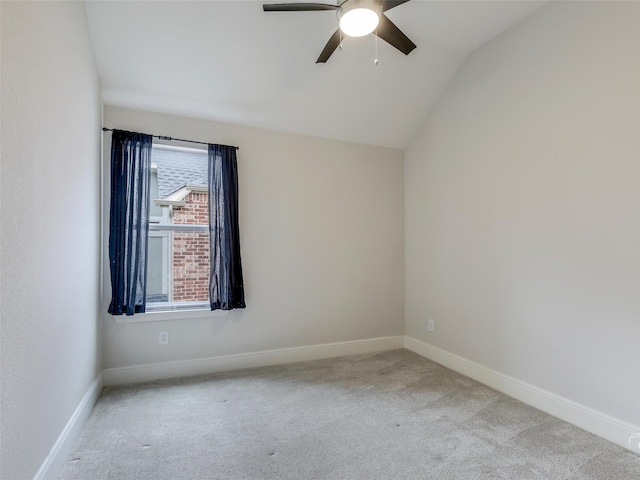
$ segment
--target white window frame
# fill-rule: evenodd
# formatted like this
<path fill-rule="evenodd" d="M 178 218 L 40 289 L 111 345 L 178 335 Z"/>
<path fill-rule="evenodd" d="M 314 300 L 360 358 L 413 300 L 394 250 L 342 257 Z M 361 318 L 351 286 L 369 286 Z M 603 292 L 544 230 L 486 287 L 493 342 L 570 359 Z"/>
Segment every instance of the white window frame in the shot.
<path fill-rule="evenodd" d="M 163 242 L 162 287 L 164 293 L 166 287 L 168 302 L 147 302 L 145 315 L 169 314 L 182 313 L 186 311 L 193 313 L 205 311 L 211 314 L 210 302 L 174 302 L 172 298 L 173 286 L 173 275 L 169 275 L 169 270 L 172 266 L 173 256 L 173 246 L 168 234 L 172 232 L 209 232 L 209 225 L 195 225 L 175 224 L 169 223 L 173 207 L 185 205 L 184 198 L 193 191 L 208 192 L 208 189 L 187 185 L 186 187 L 176 192 L 166 199 L 154 199 L 156 205 L 165 207 L 162 216 L 150 217 L 149 230 L 149 236 L 164 236 Z M 205 149 L 192 148 L 154 143 L 152 149 L 161 149 L 173 151 L 206 153 Z M 152 163 L 152 167 L 158 168 Z"/>
<path fill-rule="evenodd" d="M 208 303 L 203 302 L 199 308 L 166 309 L 160 310 L 156 310 L 147 308 L 147 312 L 134 315 L 121 315 L 113 316 L 109 315 L 117 324 L 126 324 L 156 322 L 164 322 L 178 320 L 190 320 L 207 319 L 225 317 L 229 316 L 229 311 L 223 310 L 217 310 L 211 311 Z M 196 151 L 201 152 L 207 150 L 204 148 L 197 148 L 157 143 L 154 139 L 153 148 L 159 148 L 167 150 L 190 151 Z M 162 217 L 154 216 L 150 217 L 150 235 L 153 230 L 154 235 L 158 234 L 159 227 L 151 227 L 151 225 L 157 225 L 163 222 L 168 223 L 168 209 L 166 209 Z M 167 235 L 167 269 L 171 262 L 171 246 Z M 167 285 L 169 293 L 172 287 L 168 281 Z M 196 226 L 208 229 L 208 225 L 203 226 Z M 105 192 L 110 191 L 106 187 Z M 157 167 L 152 164 L 152 168 Z M 168 278 L 168 271 L 167 274 L 165 278 Z"/>

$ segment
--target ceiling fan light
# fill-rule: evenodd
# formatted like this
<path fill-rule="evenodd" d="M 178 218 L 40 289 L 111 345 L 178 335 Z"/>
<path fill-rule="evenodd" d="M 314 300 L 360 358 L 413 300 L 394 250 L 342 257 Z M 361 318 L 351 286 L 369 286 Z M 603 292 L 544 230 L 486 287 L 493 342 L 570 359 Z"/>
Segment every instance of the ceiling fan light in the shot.
<path fill-rule="evenodd" d="M 340 19 L 339 25 L 344 34 L 353 37 L 359 37 L 367 35 L 373 32 L 376 28 L 379 22 L 379 17 L 374 11 L 366 8 L 358 8 L 349 11 L 342 15 Z"/>

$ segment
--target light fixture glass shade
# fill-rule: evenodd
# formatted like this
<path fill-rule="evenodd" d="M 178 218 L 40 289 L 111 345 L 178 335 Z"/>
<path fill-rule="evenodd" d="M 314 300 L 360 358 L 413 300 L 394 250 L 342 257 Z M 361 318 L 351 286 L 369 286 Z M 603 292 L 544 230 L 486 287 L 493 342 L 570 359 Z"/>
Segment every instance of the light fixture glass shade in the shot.
<path fill-rule="evenodd" d="M 379 16 L 374 9 L 375 2 L 351 2 L 346 2 L 357 8 L 343 8 L 340 13 L 339 26 L 345 35 L 353 37 L 359 37 L 367 35 L 373 32 L 379 24 Z M 366 3 L 371 5 L 361 5 Z"/>

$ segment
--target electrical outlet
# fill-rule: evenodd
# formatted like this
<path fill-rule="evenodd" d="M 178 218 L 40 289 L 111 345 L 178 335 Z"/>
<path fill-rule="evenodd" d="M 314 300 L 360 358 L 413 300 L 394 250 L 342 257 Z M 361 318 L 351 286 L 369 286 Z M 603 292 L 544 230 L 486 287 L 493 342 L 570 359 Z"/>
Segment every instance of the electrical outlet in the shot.
<path fill-rule="evenodd" d="M 162 331 L 160 332 L 159 333 L 159 345 L 168 345 L 169 343 L 169 332 L 167 331 Z"/>
<path fill-rule="evenodd" d="M 434 332 L 434 322 L 432 319 L 428 319 L 427 322 L 427 330 L 430 332 Z"/>

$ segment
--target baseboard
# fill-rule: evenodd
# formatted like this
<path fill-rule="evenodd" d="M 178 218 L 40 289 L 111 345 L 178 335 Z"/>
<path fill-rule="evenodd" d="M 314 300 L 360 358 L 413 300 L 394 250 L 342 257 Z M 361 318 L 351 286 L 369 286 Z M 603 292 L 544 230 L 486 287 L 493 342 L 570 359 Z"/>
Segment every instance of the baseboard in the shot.
<path fill-rule="evenodd" d="M 627 448 L 632 449 L 631 440 L 633 436 L 635 440 L 640 432 L 640 426 L 632 425 L 527 383 L 508 376 L 464 358 L 405 335 L 405 348 L 510 396 L 612 442 Z M 638 444 L 634 439 L 633 443 Z"/>
<path fill-rule="evenodd" d="M 233 370 L 297 362 L 342 356 L 403 348 L 404 344 L 404 336 L 395 336 L 361 340 L 263 351 L 190 360 L 159 363 L 107 369 L 103 370 L 103 380 L 105 386 L 117 385 L 204 374 Z"/>
<path fill-rule="evenodd" d="M 102 375 L 99 375 L 93 382 L 87 391 L 52 448 L 50 452 L 35 476 L 34 480 L 54 480 L 70 453 L 102 390 Z"/>

